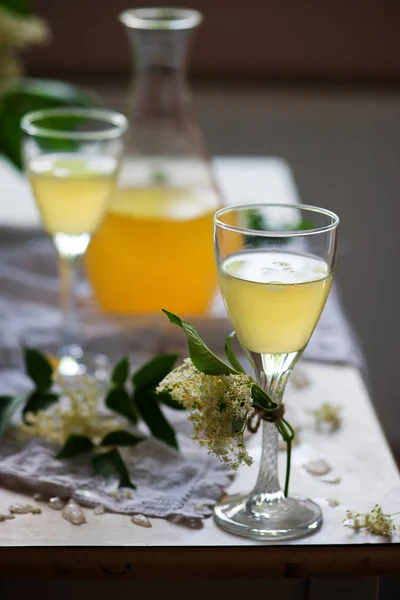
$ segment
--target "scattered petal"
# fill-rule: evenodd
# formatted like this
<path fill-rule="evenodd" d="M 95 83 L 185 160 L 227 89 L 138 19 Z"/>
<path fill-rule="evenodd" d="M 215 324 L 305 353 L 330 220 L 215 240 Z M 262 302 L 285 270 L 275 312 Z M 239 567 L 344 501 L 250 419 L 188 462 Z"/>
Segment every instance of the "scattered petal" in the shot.
<path fill-rule="evenodd" d="M 322 481 L 326 483 L 333 484 L 339 484 L 341 481 L 341 477 L 332 475 L 327 477 L 322 478 Z"/>
<path fill-rule="evenodd" d="M 326 498 L 326 503 L 332 508 L 334 508 L 340 505 L 340 503 L 338 499 L 336 498 Z"/>
<path fill-rule="evenodd" d="M 152 527 L 152 523 L 150 521 L 146 516 L 141 514 L 136 514 L 138 515 L 133 515 L 131 519 L 132 523 L 146 528 L 150 528 Z"/>
<path fill-rule="evenodd" d="M 13 514 L 7 513 L 0 513 L 0 522 L 4 522 L 3 521 L 15 519 L 15 516 Z"/>
<path fill-rule="evenodd" d="M 39 514 L 42 512 L 40 508 L 36 506 L 29 504 L 14 504 L 16 505 L 11 505 L 9 508 L 10 513 L 15 514 L 29 514 L 27 513 L 35 514 Z"/>
<path fill-rule="evenodd" d="M 324 459 L 317 459 L 319 460 L 311 461 L 304 465 L 307 472 L 313 475 L 317 476 L 321 476 L 326 474 L 330 472 L 332 468 Z"/>
<path fill-rule="evenodd" d="M 86 518 L 84 513 L 83 513 L 82 509 L 74 500 L 70 500 L 62 510 L 62 518 L 72 524 L 76 525 L 80 525 L 86 522 Z"/>

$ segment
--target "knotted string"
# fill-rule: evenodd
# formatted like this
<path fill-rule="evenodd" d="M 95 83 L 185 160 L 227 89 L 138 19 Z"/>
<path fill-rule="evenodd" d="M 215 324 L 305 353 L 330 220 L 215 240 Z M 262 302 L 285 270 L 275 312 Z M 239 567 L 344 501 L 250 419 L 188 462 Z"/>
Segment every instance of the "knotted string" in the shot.
<path fill-rule="evenodd" d="M 268 410 L 263 409 L 258 407 L 254 408 L 254 409 L 248 418 L 247 425 L 248 430 L 252 433 L 257 433 L 259 427 L 262 420 L 267 422 L 276 424 L 282 421 L 285 413 L 285 407 L 283 403 L 280 403 L 276 408 Z"/>

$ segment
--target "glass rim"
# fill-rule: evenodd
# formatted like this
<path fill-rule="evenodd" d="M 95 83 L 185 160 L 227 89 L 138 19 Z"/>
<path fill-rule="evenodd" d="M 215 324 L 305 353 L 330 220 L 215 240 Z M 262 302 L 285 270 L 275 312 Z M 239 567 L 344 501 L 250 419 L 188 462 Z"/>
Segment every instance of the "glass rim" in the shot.
<path fill-rule="evenodd" d="M 132 28 L 150 30 L 177 30 L 190 29 L 195 27 L 201 23 L 203 19 L 203 14 L 199 11 L 195 9 L 172 7 L 152 7 L 150 8 L 142 8 L 126 9 L 119 14 L 119 20 L 127 27 Z"/>
<path fill-rule="evenodd" d="M 309 236 L 331 231 L 337 228 L 340 222 L 339 217 L 333 212 L 327 209 L 310 205 L 302 204 L 274 203 L 256 203 L 254 204 L 243 204 L 224 207 L 218 210 L 214 215 L 214 224 L 226 230 L 244 234 L 265 237 L 279 237 L 283 238 Z M 226 213 L 248 209 L 263 208 L 272 208 L 274 207 L 296 209 L 322 214 L 331 218 L 332 222 L 330 224 L 312 229 L 294 229 L 285 231 L 279 230 L 259 230 L 231 225 L 225 223 L 220 220 L 220 216 Z"/>
<path fill-rule="evenodd" d="M 99 141 L 109 139 L 114 139 L 119 137 L 128 129 L 128 121 L 126 117 L 120 113 L 108 109 L 86 108 L 72 108 L 61 108 L 45 109 L 28 112 L 21 120 L 21 127 L 24 132 L 29 135 L 38 137 L 60 139 Z M 35 124 L 35 121 L 42 119 L 62 116 L 81 117 L 110 124 L 112 127 L 105 129 L 89 131 L 81 130 L 76 130 L 66 131 L 44 127 Z"/>

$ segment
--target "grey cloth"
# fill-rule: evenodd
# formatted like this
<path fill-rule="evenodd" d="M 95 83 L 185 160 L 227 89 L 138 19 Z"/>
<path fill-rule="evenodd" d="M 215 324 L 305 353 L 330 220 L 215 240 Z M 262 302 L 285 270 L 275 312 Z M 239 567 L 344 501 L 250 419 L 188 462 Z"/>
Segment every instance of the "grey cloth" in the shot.
<path fill-rule="evenodd" d="M 93 506 L 99 503 L 114 511 L 124 513 L 142 513 L 149 516 L 166 517 L 174 515 L 191 518 L 209 516 L 213 506 L 229 483 L 232 474 L 215 458 L 207 455 L 205 451 L 196 449 L 190 439 L 190 429 L 185 414 L 168 411 L 168 417 L 174 421 L 182 452 L 177 452 L 154 439 L 150 439 L 123 453 L 131 475 L 137 486 L 131 498 L 123 497 L 117 501 L 111 494 L 110 485 L 92 475 L 90 465 L 81 461 L 59 461 L 54 458 L 55 448 L 37 438 L 24 445 L 11 436 L 3 440 L 0 449 L 0 484 L 14 487 L 19 486 L 54 495 L 71 496 L 83 504 Z M 57 344 L 60 321 L 58 302 L 59 285 L 56 270 L 54 251 L 49 241 L 40 236 L 5 232 L 0 238 L 0 394 L 28 392 L 30 384 L 21 372 L 21 344 L 43 347 Z M 144 360 L 156 352 L 161 330 L 136 321 L 136 330 L 129 329 L 129 320 L 106 319 L 97 313 L 92 304 L 86 284 L 82 282 L 79 291 L 80 312 L 84 315 L 82 333 L 87 348 L 117 357 L 127 353 L 138 352 L 137 362 Z M 337 294 L 333 291 L 314 335 L 305 353 L 306 358 L 362 365 L 362 355 L 340 305 Z M 221 304 L 216 302 L 215 313 L 221 315 Z"/>
<path fill-rule="evenodd" d="M 132 480 L 138 489 L 122 488 L 116 498 L 112 493 L 117 491 L 117 484 L 93 476 L 90 464 L 84 460 L 61 461 L 54 458 L 57 449 L 40 439 L 34 439 L 26 444 L 19 444 L 11 435 L 2 440 L 0 451 L 0 484 L 15 489 L 41 493 L 51 496 L 72 497 L 82 505 L 92 507 L 101 504 L 108 510 L 119 513 L 140 513 L 152 517 L 166 517 L 203 518 L 210 515 L 213 507 L 231 481 L 230 474 L 218 460 L 202 452 L 187 448 L 182 435 L 179 437 L 183 447 L 181 453 L 154 439 L 150 439 L 124 451 L 124 459 Z"/>

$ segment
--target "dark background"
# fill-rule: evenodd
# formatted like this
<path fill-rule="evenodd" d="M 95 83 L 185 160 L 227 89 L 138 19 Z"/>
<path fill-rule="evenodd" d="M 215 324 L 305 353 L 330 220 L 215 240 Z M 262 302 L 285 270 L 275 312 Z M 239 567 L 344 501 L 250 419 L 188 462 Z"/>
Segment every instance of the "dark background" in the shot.
<path fill-rule="evenodd" d="M 279 156 L 287 160 L 293 172 L 303 202 L 324 206 L 338 212 L 342 221 L 338 274 L 347 311 L 362 341 L 367 358 L 375 405 L 393 448 L 400 458 L 400 404 L 397 375 L 399 330 L 400 144 L 400 2 L 396 0 L 195 0 L 190 5 L 205 13 L 205 20 L 196 35 L 189 63 L 197 117 L 206 136 L 210 151 L 215 154 L 251 154 Z M 101 92 L 110 107 L 122 109 L 131 66 L 131 53 L 125 33 L 117 18 L 118 13 L 131 4 L 122 0 L 35 0 L 36 11 L 50 22 L 54 38 L 51 45 L 33 49 L 26 57 L 27 71 L 32 75 L 58 77 L 91 86 Z M 141 1 L 141 6 L 154 4 Z M 169 5 L 158 0 L 157 5 Z"/>
<path fill-rule="evenodd" d="M 263 79 L 267 76 L 283 80 L 346 81 L 398 81 L 400 77 L 400 3 L 395 0 L 197 0 L 192 2 L 172 2 L 174 6 L 188 6 L 202 11 L 206 18 L 198 33 L 197 43 L 192 55 L 191 65 L 193 74 L 204 77 L 238 77 Z M 143 6 L 154 6 L 154 2 L 143 0 L 137 4 L 124 0 L 35 0 L 34 5 L 38 13 L 47 18 L 53 30 L 54 41 L 49 52 L 46 48 L 36 48 L 28 58 L 29 70 L 42 74 L 79 74 L 119 75 L 128 73 L 130 65 L 127 43 L 117 19 L 118 13 L 125 8 Z M 157 0 L 156 5 L 171 6 L 169 1 Z"/>

